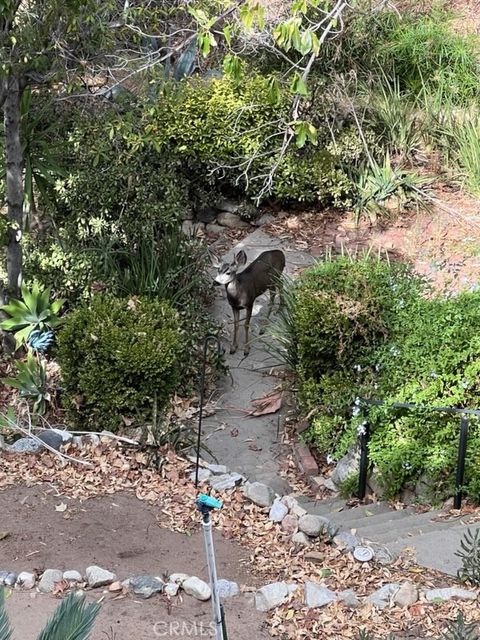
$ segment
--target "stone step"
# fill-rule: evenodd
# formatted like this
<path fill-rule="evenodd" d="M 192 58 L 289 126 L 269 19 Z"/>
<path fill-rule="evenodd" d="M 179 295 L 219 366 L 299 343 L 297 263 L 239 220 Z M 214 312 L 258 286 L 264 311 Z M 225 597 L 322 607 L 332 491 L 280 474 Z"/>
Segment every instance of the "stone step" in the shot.
<path fill-rule="evenodd" d="M 435 530 L 442 531 L 456 526 L 461 521 L 445 521 L 447 520 L 431 521 L 442 512 L 436 511 L 431 511 L 425 513 L 412 515 L 407 519 L 396 522 L 392 528 L 385 529 L 374 527 L 363 528 L 359 530 L 359 535 L 365 539 L 370 539 L 375 541 L 387 545 L 392 542 L 396 542 L 401 539 L 424 534 Z"/>
<path fill-rule="evenodd" d="M 449 529 L 430 531 L 429 533 L 402 539 L 388 545 L 389 550 L 397 554 L 406 548 L 413 549 L 418 563 L 422 566 L 434 569 L 455 576 L 459 568 L 461 568 L 461 559 L 454 554 L 460 549 L 461 540 L 469 527 L 465 525 L 453 527 Z M 472 530 L 480 527 L 480 524 L 470 526 Z"/>
<path fill-rule="evenodd" d="M 370 516 L 363 516 L 356 520 L 349 520 L 346 525 L 341 524 L 340 519 L 338 520 L 334 517 L 331 518 L 332 522 L 343 529 L 349 530 L 356 529 L 356 536 L 363 536 L 363 532 L 373 530 L 378 531 L 387 530 L 393 527 L 397 521 L 411 518 L 411 512 L 407 509 L 405 510 L 391 510 L 383 512 Z"/>
<path fill-rule="evenodd" d="M 326 517 L 339 512 L 345 509 L 346 500 L 340 499 L 334 499 L 319 501 L 313 501 L 309 498 L 301 496 L 295 496 L 299 504 L 311 514 L 316 515 L 320 515 Z"/>
<path fill-rule="evenodd" d="M 374 521 L 375 517 L 381 514 L 394 512 L 395 510 L 386 503 L 379 502 L 366 505 L 362 505 L 352 508 L 347 508 L 342 511 L 334 512 L 331 515 L 332 521 L 339 526 L 346 529 L 354 527 L 358 528 L 365 523 L 366 526 Z"/>

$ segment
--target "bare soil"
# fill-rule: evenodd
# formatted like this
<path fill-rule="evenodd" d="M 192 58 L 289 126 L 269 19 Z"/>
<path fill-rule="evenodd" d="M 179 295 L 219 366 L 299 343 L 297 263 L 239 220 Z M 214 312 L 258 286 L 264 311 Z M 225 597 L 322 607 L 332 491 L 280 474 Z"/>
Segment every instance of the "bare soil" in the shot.
<path fill-rule="evenodd" d="M 10 533 L 0 544 L 0 569 L 38 571 L 48 568 L 77 570 L 84 573 L 87 566 L 94 564 L 116 572 L 119 580 L 141 574 L 162 576 L 163 572 L 185 572 L 208 581 L 203 536 L 199 530 L 190 536 L 172 532 L 158 526 L 158 510 L 128 493 L 118 493 L 81 502 L 63 496 L 46 484 L 33 487 L 17 486 L 0 492 L 1 530 Z M 131 595 L 121 596 L 107 592 L 91 640 L 138 640 L 160 638 L 182 638 L 211 637 L 211 603 L 199 601 L 187 595 L 171 599 L 171 607 L 164 596 L 155 596 L 146 601 Z M 7 601 L 7 610 L 15 630 L 14 640 L 29 640 L 35 638 L 59 602 L 55 596 L 15 590 Z M 230 636 L 236 640 L 251 640 L 271 637 L 264 629 L 264 617 L 256 611 L 250 598 L 243 595 L 225 601 L 226 617 Z M 216 535 L 215 539 L 218 576 L 235 581 L 242 586 L 256 587 L 259 583 L 248 571 L 248 554 L 235 543 Z M 98 600 L 102 595 L 102 588 L 88 592 L 89 599 Z M 61 504 L 68 505 L 65 511 L 55 510 Z"/>

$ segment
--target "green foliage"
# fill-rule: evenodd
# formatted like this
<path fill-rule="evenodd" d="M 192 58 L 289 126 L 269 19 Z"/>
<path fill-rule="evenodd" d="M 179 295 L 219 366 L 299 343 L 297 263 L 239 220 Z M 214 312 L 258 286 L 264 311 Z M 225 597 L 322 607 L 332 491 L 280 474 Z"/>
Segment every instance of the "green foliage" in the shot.
<path fill-rule="evenodd" d="M 135 421 L 141 425 L 151 420 L 154 410 L 161 412 L 169 402 L 170 396 L 182 380 L 185 335 L 182 331 L 179 316 L 168 303 L 143 297 L 130 299 L 97 295 L 91 301 L 80 306 L 68 316 L 64 327 L 58 338 L 58 357 L 65 389 L 65 405 L 74 423 L 87 429 L 105 428 L 116 431 L 122 423 L 130 424 Z"/>
<path fill-rule="evenodd" d="M 464 535 L 460 543 L 460 549 L 454 554 L 461 559 L 461 567 L 456 574 L 461 581 L 467 581 L 476 586 L 480 586 L 480 528 L 473 531 L 469 528 Z"/>
<path fill-rule="evenodd" d="M 71 593 L 62 601 L 48 621 L 46 625 L 36 640 L 64 640 L 67 638 L 70 640 L 88 640 L 96 618 L 100 609 L 100 603 L 86 603 L 86 596 L 81 596 L 76 593 Z M 13 630 L 10 626 L 4 605 L 5 591 L 3 587 L 0 590 L 0 640 L 10 640 L 13 636 Z"/>
<path fill-rule="evenodd" d="M 473 292 L 447 299 L 432 295 L 424 281 L 405 266 L 364 257 L 354 260 L 345 257 L 333 262 L 324 262 L 304 272 L 289 294 L 295 301 L 289 317 L 289 336 L 294 343 L 300 400 L 305 412 L 314 411 L 311 429 L 305 437 L 322 453 L 337 457 L 344 454 L 367 418 L 372 430 L 369 448 L 371 461 L 375 466 L 388 495 L 396 495 L 403 487 L 414 485 L 419 481 L 434 495 L 441 497 L 452 495 L 458 443 L 459 420 L 453 416 L 427 410 L 431 406 L 477 407 L 480 394 L 478 382 L 480 370 L 480 318 L 478 312 L 480 294 Z M 465 491 L 474 499 L 478 495 L 480 476 L 477 451 L 480 444 L 479 422 L 472 417 L 467 451 Z M 356 396 L 386 400 L 386 406 L 361 410 L 355 403 Z M 392 402 L 409 402 L 426 408 L 421 410 L 398 410 L 388 406 Z"/>
<path fill-rule="evenodd" d="M 8 304 L 3 305 L 0 309 L 8 314 L 10 317 L 0 322 L 0 328 L 9 331 L 14 331 L 17 347 L 27 342 L 32 331 L 37 330 L 42 332 L 48 329 L 54 329 L 60 325 L 62 321 L 58 314 L 65 300 L 58 299 L 50 302 L 50 289 L 41 290 L 37 283 L 34 283 L 30 290 L 24 283 L 21 288 L 22 300 L 11 299 Z"/>
<path fill-rule="evenodd" d="M 45 413 L 47 403 L 51 400 L 45 363 L 40 356 L 35 356 L 30 349 L 27 355 L 26 361 L 17 361 L 15 364 L 17 371 L 17 376 L 2 378 L 0 382 L 19 390 L 20 397 L 33 401 L 32 413 L 41 415 Z"/>
<path fill-rule="evenodd" d="M 475 622 L 471 623 L 466 623 L 462 611 L 458 612 L 456 621 L 448 623 L 446 629 L 442 635 L 440 640 L 480 640 L 480 636 L 478 630 L 478 626 Z"/>
<path fill-rule="evenodd" d="M 449 137 L 452 141 L 457 154 L 456 157 L 461 171 L 465 176 L 465 182 L 469 190 L 475 195 L 480 195 L 480 113 L 477 111 L 459 121 L 459 118 L 452 118 L 448 128 Z"/>

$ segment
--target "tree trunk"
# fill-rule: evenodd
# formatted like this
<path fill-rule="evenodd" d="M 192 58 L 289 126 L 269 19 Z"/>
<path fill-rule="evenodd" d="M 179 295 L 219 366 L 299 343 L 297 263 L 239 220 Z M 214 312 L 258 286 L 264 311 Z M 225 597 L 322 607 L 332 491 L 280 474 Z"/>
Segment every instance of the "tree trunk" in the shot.
<path fill-rule="evenodd" d="M 23 157 L 20 136 L 21 115 L 20 104 L 23 84 L 17 76 L 10 76 L 8 79 L 6 95 L 3 107 L 4 115 L 4 150 L 6 173 L 6 186 L 7 214 L 10 226 L 9 238 L 7 248 L 7 254 L 8 294 L 14 297 L 18 297 L 22 278 L 22 251 L 21 240 L 23 229 Z"/>

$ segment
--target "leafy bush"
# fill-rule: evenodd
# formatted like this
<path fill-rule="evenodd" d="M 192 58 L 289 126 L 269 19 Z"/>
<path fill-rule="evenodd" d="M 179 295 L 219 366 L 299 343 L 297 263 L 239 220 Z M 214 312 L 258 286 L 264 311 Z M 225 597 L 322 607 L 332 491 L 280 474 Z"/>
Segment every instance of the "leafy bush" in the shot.
<path fill-rule="evenodd" d="M 115 431 L 123 422 L 129 424 L 135 420 L 140 423 L 151 420 L 155 411 L 159 412 L 166 407 L 171 395 L 182 379 L 183 337 L 178 315 L 168 303 L 144 298 L 125 299 L 96 295 L 89 304 L 83 304 L 70 314 L 58 339 L 58 357 L 65 389 L 65 405 L 74 423 L 84 429 L 109 429 Z"/>
<path fill-rule="evenodd" d="M 345 453 L 366 418 L 371 424 L 370 456 L 389 495 L 394 495 L 404 487 L 421 481 L 440 497 L 452 495 L 460 418 L 426 410 L 396 410 L 388 405 L 394 402 L 409 402 L 425 407 L 436 406 L 476 407 L 480 396 L 480 336 L 479 293 L 465 293 L 450 299 L 433 296 L 426 283 L 404 266 L 366 257 L 353 261 L 346 258 L 320 264 L 306 271 L 294 286 L 295 305 L 291 318 L 290 334 L 295 344 L 300 400 L 305 411 L 316 411 L 307 437 L 320 452 L 338 457 Z M 473 499 L 478 496 L 480 477 L 477 452 L 480 446 L 480 428 L 472 417 L 467 452 L 465 490 Z M 356 397 L 379 399 L 386 401 L 386 406 L 369 408 L 367 415 L 354 405 Z"/>

